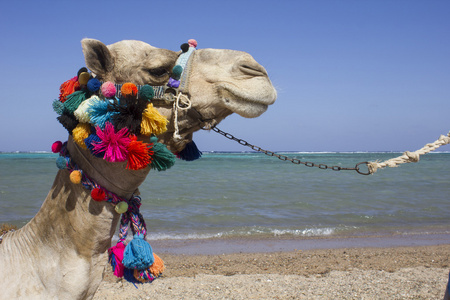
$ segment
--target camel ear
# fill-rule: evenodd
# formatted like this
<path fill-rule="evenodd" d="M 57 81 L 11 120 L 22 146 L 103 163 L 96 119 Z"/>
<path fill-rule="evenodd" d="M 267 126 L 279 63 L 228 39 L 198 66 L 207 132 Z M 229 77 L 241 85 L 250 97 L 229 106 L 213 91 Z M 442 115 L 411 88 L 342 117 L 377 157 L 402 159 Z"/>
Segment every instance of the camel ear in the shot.
<path fill-rule="evenodd" d="M 114 67 L 114 59 L 111 53 L 104 43 L 94 39 L 83 39 L 81 42 L 82 46 L 82 50 L 85 57 L 86 66 L 94 73 L 99 77 L 103 77 L 112 71 Z"/>

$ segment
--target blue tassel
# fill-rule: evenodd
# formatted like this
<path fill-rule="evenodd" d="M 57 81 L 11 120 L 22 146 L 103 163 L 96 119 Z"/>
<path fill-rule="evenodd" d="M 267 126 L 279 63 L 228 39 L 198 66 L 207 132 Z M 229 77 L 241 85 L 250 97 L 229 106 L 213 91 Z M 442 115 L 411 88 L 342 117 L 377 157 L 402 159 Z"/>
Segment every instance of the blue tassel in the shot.
<path fill-rule="evenodd" d="M 67 161 L 64 157 L 60 156 L 59 156 L 56 161 L 56 165 L 58 168 L 59 169 L 66 169 L 67 165 Z"/>
<path fill-rule="evenodd" d="M 125 267 L 124 274 L 124 279 L 131 283 L 133 283 L 136 288 L 139 288 L 136 285 L 136 283 L 140 283 L 134 276 L 134 271 L 129 269 L 126 269 Z"/>
<path fill-rule="evenodd" d="M 141 270 L 146 269 L 152 265 L 154 261 L 154 258 L 150 244 L 144 240 L 144 236 L 139 234 L 135 234 L 133 239 L 128 244 L 125 249 L 123 261 L 122 262 L 125 267 L 129 269 L 137 269 Z"/>
<path fill-rule="evenodd" d="M 94 147 L 93 142 L 99 142 L 102 140 L 95 134 L 90 134 L 84 141 L 87 147 L 91 152 L 91 154 L 92 154 L 97 157 L 103 158 L 104 154 L 104 152 L 96 153 L 94 153 L 93 149 Z"/>
<path fill-rule="evenodd" d="M 109 101 L 96 100 L 91 103 L 93 104 L 88 108 L 88 113 L 90 117 L 91 121 L 95 126 L 99 126 L 102 129 L 106 128 L 105 127 L 106 122 L 111 122 L 112 117 L 119 112 L 113 111 L 113 107 Z"/>
<path fill-rule="evenodd" d="M 178 158 L 179 158 L 186 161 L 192 161 L 201 158 L 202 154 L 202 152 L 197 148 L 196 144 L 192 141 L 187 144 L 186 145 L 184 149 L 177 154 Z"/>
<path fill-rule="evenodd" d="M 64 104 L 60 101 L 58 100 L 60 99 L 55 99 L 52 104 L 53 109 L 58 115 L 62 115 L 64 110 Z"/>

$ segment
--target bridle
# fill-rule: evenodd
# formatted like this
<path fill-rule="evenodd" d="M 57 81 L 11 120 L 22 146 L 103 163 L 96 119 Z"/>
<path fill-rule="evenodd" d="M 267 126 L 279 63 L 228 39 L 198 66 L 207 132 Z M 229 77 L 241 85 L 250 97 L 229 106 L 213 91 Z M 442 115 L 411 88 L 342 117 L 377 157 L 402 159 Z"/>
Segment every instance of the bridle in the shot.
<path fill-rule="evenodd" d="M 173 139 L 176 143 L 182 140 L 178 126 L 179 116 L 179 112 L 183 111 L 187 113 L 183 116 L 192 120 L 196 123 L 192 126 L 196 129 L 203 129 L 208 130 L 213 128 L 215 124 L 214 119 L 205 118 L 191 102 L 189 90 L 190 84 L 190 77 L 192 70 L 192 62 L 195 55 L 195 47 L 189 47 L 189 50 L 181 53 L 178 58 L 175 64 L 184 68 L 178 81 L 171 77 L 166 85 L 156 86 L 152 86 L 155 95 L 151 101 L 156 108 L 161 107 L 171 108 L 173 112 L 174 118 L 173 117 L 174 127 Z M 122 84 L 114 84 L 116 88 L 116 96 L 120 98 Z M 139 92 L 143 85 L 136 85 Z"/>

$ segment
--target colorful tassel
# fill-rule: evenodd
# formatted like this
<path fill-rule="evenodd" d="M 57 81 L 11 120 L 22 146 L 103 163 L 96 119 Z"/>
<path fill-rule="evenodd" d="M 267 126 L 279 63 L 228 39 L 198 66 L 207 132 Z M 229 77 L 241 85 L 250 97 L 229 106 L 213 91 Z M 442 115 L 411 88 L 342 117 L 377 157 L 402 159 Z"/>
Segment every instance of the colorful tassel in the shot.
<path fill-rule="evenodd" d="M 197 47 L 198 44 L 196 40 L 194 39 L 189 39 L 188 42 L 189 46 L 194 48 Z"/>
<path fill-rule="evenodd" d="M 95 201 L 101 202 L 106 200 L 106 194 L 104 190 L 100 188 L 97 187 L 97 188 L 92 189 L 91 194 L 92 199 Z"/>
<path fill-rule="evenodd" d="M 62 145 L 63 145 L 61 141 L 57 141 L 53 143 L 51 148 L 53 153 L 57 153 L 61 151 L 62 147 Z"/>
<path fill-rule="evenodd" d="M 80 89 L 80 85 L 78 82 L 78 77 L 76 76 L 72 78 L 61 84 L 60 89 L 60 94 L 59 99 L 63 104 L 66 100 L 66 97 L 71 94 Z"/>
<path fill-rule="evenodd" d="M 151 156 L 153 155 L 153 151 L 151 151 L 149 147 L 150 145 L 136 139 L 138 138 L 134 135 L 130 137 L 131 141 L 127 148 L 128 152 L 128 159 L 127 168 L 133 170 L 138 170 L 142 169 L 146 167 L 150 164 L 151 160 Z"/>
<path fill-rule="evenodd" d="M 129 207 L 129 206 L 126 201 L 122 201 L 118 203 L 117 203 L 115 207 L 115 211 L 119 214 L 123 214 L 128 211 Z"/>
<path fill-rule="evenodd" d="M 115 97 L 116 93 L 116 88 L 114 84 L 112 82 L 108 81 L 104 83 L 103 83 L 101 87 L 101 91 L 102 95 L 106 98 L 111 98 Z"/>
<path fill-rule="evenodd" d="M 96 92 L 100 89 L 101 85 L 101 82 L 96 78 L 91 78 L 87 83 L 87 87 L 90 92 Z"/>
<path fill-rule="evenodd" d="M 149 101 L 154 98 L 155 93 L 153 87 L 149 85 L 144 85 L 140 88 L 139 93 L 139 98 L 144 100 Z"/>
<path fill-rule="evenodd" d="M 101 142 L 101 139 L 95 134 L 91 134 L 84 141 L 87 147 L 91 152 L 94 156 L 102 158 L 102 156 L 103 158 L 105 153 L 103 152 L 94 153 L 94 143 Z"/>
<path fill-rule="evenodd" d="M 67 161 L 64 157 L 60 156 L 59 156 L 56 161 L 56 164 L 57 168 L 63 170 L 61 169 L 66 169 L 67 167 Z"/>
<path fill-rule="evenodd" d="M 177 65 L 173 67 L 172 71 L 172 75 L 171 77 L 176 80 L 179 80 L 183 72 L 183 67 L 181 65 Z"/>
<path fill-rule="evenodd" d="M 141 270 L 135 269 L 133 274 L 135 279 L 141 283 L 151 283 L 156 277 L 147 270 L 149 269 L 143 270 Z"/>
<path fill-rule="evenodd" d="M 146 269 L 153 264 L 154 258 L 150 244 L 144 240 L 144 236 L 140 234 L 136 234 L 133 238 L 128 244 L 125 249 L 123 261 L 122 262 L 125 267 L 129 269 L 142 269 L 140 270 Z"/>
<path fill-rule="evenodd" d="M 134 284 L 139 283 L 134 276 L 134 270 L 132 270 L 125 268 L 124 270 L 124 274 L 123 278 L 129 282 Z M 135 284 L 136 288 L 138 287 Z"/>
<path fill-rule="evenodd" d="M 57 119 L 69 133 L 70 134 L 71 134 L 73 130 L 78 124 L 78 122 L 73 115 L 66 112 L 64 112 L 61 116 L 57 117 Z"/>
<path fill-rule="evenodd" d="M 81 148 L 86 149 L 87 149 L 87 145 L 85 143 L 85 139 L 88 138 L 91 132 L 91 128 L 90 124 L 84 123 L 80 123 L 73 129 L 72 133 L 73 139 Z"/>
<path fill-rule="evenodd" d="M 111 264 L 114 275 L 120 278 L 124 276 L 124 270 L 125 268 L 122 262 L 124 255 L 125 247 L 124 243 L 119 241 L 116 245 L 108 249 L 109 257 L 109 263 Z"/>
<path fill-rule="evenodd" d="M 90 117 L 91 124 L 92 124 L 101 128 L 105 128 L 105 126 L 106 122 L 110 122 L 113 115 L 118 113 L 114 111 L 113 112 L 113 107 L 111 103 L 108 101 L 103 101 L 99 99 L 93 99 L 93 100 L 87 111 Z"/>
<path fill-rule="evenodd" d="M 100 127 L 96 127 L 96 135 L 100 138 L 101 142 L 93 142 L 94 147 L 93 149 L 94 153 L 104 152 L 104 159 L 110 162 L 119 162 L 127 160 L 127 148 L 131 140 L 128 135 L 127 127 L 115 132 L 114 126 L 110 123 L 106 121 L 105 128 L 103 131 Z"/>
<path fill-rule="evenodd" d="M 164 133 L 167 129 L 168 120 L 164 116 L 159 113 L 157 109 L 153 107 L 153 104 L 149 103 L 146 108 L 142 114 L 141 130 L 140 133 L 144 135 L 148 136 L 152 134 L 158 135 Z"/>
<path fill-rule="evenodd" d="M 64 103 L 64 111 L 73 114 L 80 104 L 90 96 L 89 92 L 88 92 L 84 90 L 80 90 L 73 93 L 66 97 L 66 101 Z"/>
<path fill-rule="evenodd" d="M 75 184 L 80 184 L 82 179 L 82 175 L 81 171 L 77 170 L 71 172 L 69 177 L 70 177 L 71 182 Z"/>
<path fill-rule="evenodd" d="M 183 160 L 188 161 L 192 161 L 201 158 L 202 154 L 202 152 L 197 148 L 196 144 L 192 141 L 187 144 L 186 145 L 184 149 L 178 153 L 177 152 L 177 157 Z"/>
<path fill-rule="evenodd" d="M 62 114 L 64 110 L 64 105 L 60 100 L 56 99 L 55 99 L 52 104 L 53 109 L 58 115 L 62 115 Z"/>
<path fill-rule="evenodd" d="M 89 108 L 97 101 L 101 101 L 99 97 L 95 95 L 91 97 L 82 102 L 74 112 L 74 115 L 79 122 L 86 123 L 91 123 L 89 112 Z"/>
<path fill-rule="evenodd" d="M 176 160 L 176 156 L 171 152 L 170 152 L 164 144 L 160 143 L 157 142 L 157 137 L 154 136 L 150 138 L 150 142 L 154 144 L 153 145 L 152 149 L 154 153 L 153 157 L 153 160 L 151 164 L 152 169 L 155 169 L 159 171 L 163 171 L 173 166 Z"/>
<path fill-rule="evenodd" d="M 121 94 L 126 98 L 134 98 L 137 96 L 138 92 L 138 90 L 135 84 L 128 82 L 126 83 L 124 83 L 121 88 Z"/>
<path fill-rule="evenodd" d="M 163 260 L 157 255 L 154 253 L 153 252 L 154 259 L 154 263 L 149 267 L 149 271 L 155 276 L 157 277 L 161 275 L 164 272 L 165 268 Z"/>
<path fill-rule="evenodd" d="M 81 72 L 78 76 L 78 81 L 81 86 L 82 84 L 82 86 L 87 84 L 90 78 L 90 74 L 87 72 L 87 68 L 85 72 Z"/>
<path fill-rule="evenodd" d="M 143 283 L 152 282 L 153 280 L 161 275 L 165 268 L 162 259 L 154 253 L 153 254 L 154 258 L 154 262 L 148 269 L 142 270 L 135 269 L 134 272 L 134 276 L 138 281 Z"/>
<path fill-rule="evenodd" d="M 116 129 L 128 128 L 129 132 L 134 134 L 138 134 L 141 130 L 141 122 L 143 114 L 142 113 L 148 102 L 141 100 L 134 99 L 130 100 L 124 98 L 120 105 L 114 105 L 114 112 L 118 112 L 112 116 L 111 121 L 114 125 Z"/>

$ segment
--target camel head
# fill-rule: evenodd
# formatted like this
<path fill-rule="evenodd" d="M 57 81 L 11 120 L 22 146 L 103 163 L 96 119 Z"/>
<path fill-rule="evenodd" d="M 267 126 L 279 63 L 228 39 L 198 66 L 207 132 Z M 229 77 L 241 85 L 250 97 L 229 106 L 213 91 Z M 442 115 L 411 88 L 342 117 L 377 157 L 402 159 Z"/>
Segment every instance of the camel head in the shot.
<path fill-rule="evenodd" d="M 179 152 L 191 141 L 193 132 L 205 127 L 210 128 L 218 123 L 232 113 L 248 118 L 258 117 L 267 110 L 268 106 L 274 103 L 277 94 L 268 77 L 266 70 L 248 54 L 240 51 L 216 49 L 201 49 L 193 52 L 189 59 L 189 76 L 186 80 L 188 84 L 183 91 L 190 102 L 190 108 L 178 112 L 177 124 L 179 128 L 178 138 L 173 139 L 175 128 L 174 111 L 172 103 L 166 101 L 153 103 L 160 112 L 170 120 L 167 131 L 157 137 L 172 151 Z M 106 46 L 99 41 L 91 39 L 82 39 L 82 47 L 87 67 L 102 81 L 110 81 L 120 84 L 131 82 L 138 85 L 164 86 L 168 82 L 178 58 L 182 53 L 154 47 L 141 41 L 127 40 Z"/>

